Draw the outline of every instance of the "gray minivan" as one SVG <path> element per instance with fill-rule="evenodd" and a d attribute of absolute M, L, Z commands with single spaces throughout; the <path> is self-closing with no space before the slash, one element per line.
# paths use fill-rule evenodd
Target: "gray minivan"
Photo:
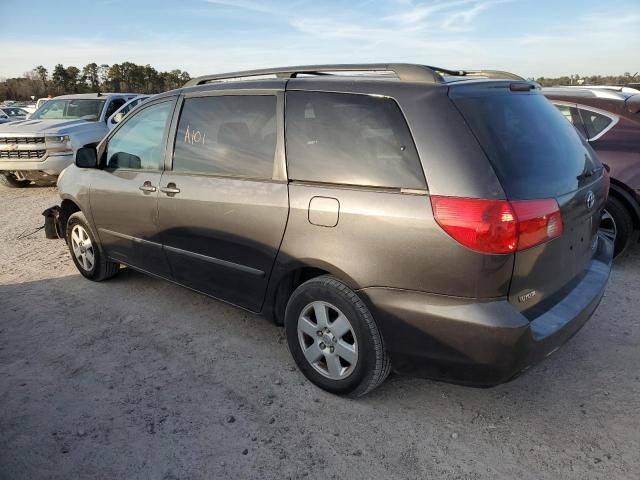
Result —
<path fill-rule="evenodd" d="M 47 235 L 65 237 L 79 273 L 96 282 L 114 276 L 123 264 L 268 317 L 285 326 L 289 349 L 302 372 L 316 385 L 335 393 L 359 396 L 379 385 L 391 370 L 472 385 L 490 385 L 507 381 L 557 349 L 585 323 L 600 302 L 610 271 L 613 244 L 598 233 L 599 216 L 608 194 L 608 175 L 587 143 L 539 91 L 539 86 L 509 73 L 492 71 L 455 71 L 406 63 L 293 67 L 206 76 L 192 80 L 183 88 L 153 97 L 130 114 L 98 146 L 79 150 L 75 162 L 58 180 L 62 204 L 47 211 Z"/>

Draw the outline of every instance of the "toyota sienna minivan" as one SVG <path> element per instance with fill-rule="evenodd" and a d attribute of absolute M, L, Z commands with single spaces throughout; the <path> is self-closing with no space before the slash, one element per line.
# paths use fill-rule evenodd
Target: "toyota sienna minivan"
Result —
<path fill-rule="evenodd" d="M 206 76 L 189 81 L 184 88 L 154 96 L 126 117 L 100 144 L 79 149 L 75 162 L 58 180 L 62 204 L 46 211 L 47 235 L 65 237 L 74 263 L 84 277 L 98 282 L 114 276 L 123 265 L 171 281 L 284 324 L 289 348 L 299 368 L 310 381 L 329 392 L 359 396 L 373 389 L 393 371 L 479 386 L 508 381 L 557 349 L 583 326 L 601 300 L 610 272 L 613 244 L 597 231 L 608 190 L 608 175 L 587 143 L 541 93 L 537 85 L 510 73 L 493 71 L 455 71 L 406 63 L 291 67 Z"/>

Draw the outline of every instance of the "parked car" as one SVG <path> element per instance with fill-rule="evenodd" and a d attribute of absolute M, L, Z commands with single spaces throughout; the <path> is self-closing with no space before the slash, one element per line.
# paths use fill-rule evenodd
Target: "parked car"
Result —
<path fill-rule="evenodd" d="M 601 224 L 602 231 L 615 241 L 615 255 L 622 253 L 634 239 L 640 226 L 640 94 L 637 90 L 625 87 L 589 87 L 585 88 L 565 87 L 543 88 L 543 92 L 588 141 L 597 153 L 601 161 L 609 168 L 611 179 L 610 196 L 603 213 Z"/>
<path fill-rule="evenodd" d="M 11 121 L 18 120 L 23 120 L 27 118 L 28 112 L 23 109 L 18 107 L 8 106 L 9 107 L 3 106 L 5 107 L 0 107 L 0 112 L 7 116 Z"/>
<path fill-rule="evenodd" d="M 145 101 L 152 96 L 150 95 L 138 95 L 130 100 L 122 106 L 108 118 L 107 123 L 109 130 L 112 130 L 131 110 Z"/>
<path fill-rule="evenodd" d="M 39 98 L 36 103 L 36 110 L 38 109 L 48 101 L 51 100 L 51 97 L 42 97 L 44 98 Z"/>
<path fill-rule="evenodd" d="M 19 107 L 23 110 L 27 112 L 27 118 L 29 118 L 29 115 L 33 114 L 37 108 L 36 107 L 36 103 L 25 103 L 27 104 L 23 104 Z"/>
<path fill-rule="evenodd" d="M 596 309 L 608 281 L 613 244 L 597 230 L 608 189 L 606 172 L 587 143 L 538 90 L 537 85 L 505 72 L 457 71 L 407 64 L 293 67 L 207 76 L 189 81 L 184 88 L 155 96 L 131 112 L 98 146 L 78 149 L 75 162 L 57 181 L 62 203 L 44 212 L 47 237 L 65 236 L 73 261 L 82 275 L 97 282 L 115 276 L 123 264 L 284 323 L 288 346 L 299 368 L 313 384 L 337 394 L 362 395 L 382 383 L 390 370 L 475 385 L 491 385 L 509 380 L 550 354 L 579 330 Z"/>
<path fill-rule="evenodd" d="M 11 122 L 0 127 L 0 183 L 10 187 L 25 187 L 33 181 L 39 183 L 53 183 L 62 170 L 73 163 L 75 150 L 85 145 L 99 142 L 108 132 L 106 121 L 109 116 L 136 94 L 123 93 L 111 94 L 92 93 L 61 96 L 48 100 L 27 120 Z"/>

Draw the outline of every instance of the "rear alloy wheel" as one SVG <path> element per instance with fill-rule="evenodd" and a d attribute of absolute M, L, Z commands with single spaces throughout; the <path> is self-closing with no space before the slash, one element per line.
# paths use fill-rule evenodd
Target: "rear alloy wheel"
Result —
<path fill-rule="evenodd" d="M 285 315 L 285 326 L 288 345 L 293 357 L 303 374 L 314 384 L 330 392 L 357 397 L 365 394 L 383 382 L 390 372 L 390 361 L 377 326 L 367 307 L 353 290 L 334 277 L 326 275 L 314 278 L 300 285 L 292 294 L 287 305 Z"/>
<path fill-rule="evenodd" d="M 353 327 L 347 318 L 335 305 L 321 301 L 316 301 L 308 304 L 302 311 L 298 318 L 298 338 L 300 346 L 306 359 L 316 371 L 327 378 L 334 380 L 346 379 L 353 371 L 357 363 L 358 355 L 358 346 Z"/>
<path fill-rule="evenodd" d="M 0 174 L 0 183 L 10 188 L 23 188 L 27 187 L 31 184 L 31 180 L 20 180 L 10 173 L 6 173 L 4 174 Z"/>
<path fill-rule="evenodd" d="M 633 231 L 633 222 L 630 214 L 624 205 L 616 197 L 610 197 L 607 202 L 603 210 L 601 220 L 599 231 L 606 237 L 614 242 L 614 256 L 617 256 L 624 252 L 631 242 Z"/>

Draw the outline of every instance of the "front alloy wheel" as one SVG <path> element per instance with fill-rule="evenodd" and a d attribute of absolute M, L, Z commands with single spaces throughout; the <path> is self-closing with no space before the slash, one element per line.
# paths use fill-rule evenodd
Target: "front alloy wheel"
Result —
<path fill-rule="evenodd" d="M 67 242 L 69 250 L 75 265 L 83 276 L 94 281 L 101 281 L 112 277 L 119 272 L 120 265 L 108 259 L 102 249 L 96 238 L 92 233 L 86 218 L 82 212 L 79 211 L 72 214 L 67 221 L 65 232 L 65 238 Z"/>
<path fill-rule="evenodd" d="M 71 245 L 73 253 L 79 265 L 89 274 L 93 269 L 95 264 L 95 254 L 93 245 L 87 232 L 82 225 L 76 225 L 72 227 L 71 236 Z"/>

